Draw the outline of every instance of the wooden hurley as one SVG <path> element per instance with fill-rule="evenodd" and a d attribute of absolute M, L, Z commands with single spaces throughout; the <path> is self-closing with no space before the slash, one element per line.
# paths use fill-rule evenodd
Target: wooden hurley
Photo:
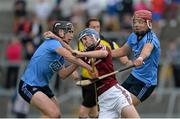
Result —
<path fill-rule="evenodd" d="M 122 68 L 110 73 L 100 76 L 99 77 L 95 79 L 85 80 L 81 80 L 76 82 L 76 85 L 80 86 L 84 86 L 92 84 L 98 81 L 110 76 L 116 74 L 116 73 L 124 71 L 134 67 L 136 66 L 134 64 L 127 67 L 123 68 Z"/>

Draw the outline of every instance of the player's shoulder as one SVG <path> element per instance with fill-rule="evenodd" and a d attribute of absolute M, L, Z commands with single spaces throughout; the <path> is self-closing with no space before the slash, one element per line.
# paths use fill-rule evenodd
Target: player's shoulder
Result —
<path fill-rule="evenodd" d="M 106 46 L 110 48 L 111 48 L 111 47 L 110 43 L 105 40 L 101 39 L 100 42 L 101 44 Z"/>
<path fill-rule="evenodd" d="M 154 42 L 152 41 L 156 42 L 160 41 L 159 40 L 155 33 L 152 31 L 151 31 L 147 33 L 146 34 L 147 37 L 144 38 L 148 41 Z"/>
<path fill-rule="evenodd" d="M 101 38 L 100 42 L 101 44 L 106 46 L 110 49 L 112 49 L 112 47 L 111 42 L 106 39 L 101 33 L 100 35 L 100 40 Z"/>
<path fill-rule="evenodd" d="M 114 49 L 119 48 L 119 46 L 116 42 L 112 41 L 109 41 L 101 40 L 101 44 L 105 45 L 106 46 L 110 49 Z"/>
<path fill-rule="evenodd" d="M 62 46 L 62 44 L 57 40 L 53 38 L 48 38 L 50 39 L 46 39 L 43 43 L 42 46 L 48 48 L 49 49 L 53 49 L 53 50 L 57 48 L 61 48 Z"/>
<path fill-rule="evenodd" d="M 136 39 L 138 39 L 137 35 L 133 32 L 131 33 L 130 33 L 127 39 L 128 44 L 129 43 L 135 44 L 139 41 Z"/>
<path fill-rule="evenodd" d="M 138 36 L 135 34 L 137 33 L 133 32 L 129 34 L 128 38 L 134 39 L 134 38 Z"/>
<path fill-rule="evenodd" d="M 48 42 L 60 42 L 56 39 L 52 38 L 47 38 L 43 41 Z"/>

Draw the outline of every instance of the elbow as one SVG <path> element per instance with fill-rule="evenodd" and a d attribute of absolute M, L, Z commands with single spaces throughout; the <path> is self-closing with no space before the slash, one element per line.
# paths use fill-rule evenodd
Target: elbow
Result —
<path fill-rule="evenodd" d="M 112 52 L 112 57 L 114 58 L 119 57 L 117 58 L 127 56 L 127 53 L 125 52 L 120 51 L 118 52 Z"/>
<path fill-rule="evenodd" d="M 116 57 L 114 53 L 112 52 L 111 54 L 114 59 Z"/>
<path fill-rule="evenodd" d="M 66 78 L 67 77 L 62 75 L 58 77 L 60 77 L 60 79 L 65 80 Z"/>
<path fill-rule="evenodd" d="M 61 71 L 58 73 L 61 80 L 67 79 L 66 78 L 67 76 L 65 72 L 64 74 L 65 71 Z"/>
<path fill-rule="evenodd" d="M 113 51 L 112 49 L 111 54 L 113 58 L 118 57 L 118 53 L 114 50 Z"/>

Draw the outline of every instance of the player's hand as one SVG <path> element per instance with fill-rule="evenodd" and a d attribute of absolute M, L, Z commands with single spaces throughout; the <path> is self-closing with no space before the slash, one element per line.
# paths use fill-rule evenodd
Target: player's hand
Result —
<path fill-rule="evenodd" d="M 99 76 L 98 72 L 96 68 L 93 68 L 93 71 L 89 71 L 90 76 L 91 74 L 92 79 L 95 79 L 99 77 Z"/>
<path fill-rule="evenodd" d="M 133 65 L 133 62 L 130 60 L 128 60 L 125 65 L 128 66 Z"/>
<path fill-rule="evenodd" d="M 56 38 L 57 36 L 53 33 L 50 31 L 45 32 L 43 35 L 45 38 Z"/>
<path fill-rule="evenodd" d="M 73 50 L 71 51 L 73 56 L 80 58 L 81 56 L 81 52 L 77 50 Z"/>
<path fill-rule="evenodd" d="M 140 66 L 144 64 L 143 59 L 142 57 L 139 57 L 133 62 L 136 67 Z"/>

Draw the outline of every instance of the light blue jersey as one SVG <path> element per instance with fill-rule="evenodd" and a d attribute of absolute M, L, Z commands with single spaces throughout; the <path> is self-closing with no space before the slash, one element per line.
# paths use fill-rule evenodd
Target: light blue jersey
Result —
<path fill-rule="evenodd" d="M 32 86 L 44 86 L 49 84 L 49 81 L 52 77 L 53 73 L 57 71 L 63 67 L 64 62 L 64 58 L 58 54 L 57 53 L 55 50 L 56 49 L 59 47 L 62 47 L 61 43 L 58 41 L 54 39 L 48 39 L 44 41 L 36 51 L 32 57 L 29 64 L 28 65 L 24 73 L 21 78 L 24 82 Z"/>
<path fill-rule="evenodd" d="M 146 43 L 151 43 L 155 46 L 154 47 L 149 57 L 143 60 L 145 64 L 135 68 L 134 67 L 131 73 L 132 75 L 141 81 L 147 84 L 152 85 L 157 85 L 157 73 L 158 67 L 160 60 L 160 43 L 158 39 L 155 34 L 151 31 L 147 33 L 146 34 L 139 42 L 135 33 L 131 33 L 126 44 L 130 47 L 133 53 L 133 60 L 134 60 L 139 57 L 140 54 L 143 48 Z"/>

